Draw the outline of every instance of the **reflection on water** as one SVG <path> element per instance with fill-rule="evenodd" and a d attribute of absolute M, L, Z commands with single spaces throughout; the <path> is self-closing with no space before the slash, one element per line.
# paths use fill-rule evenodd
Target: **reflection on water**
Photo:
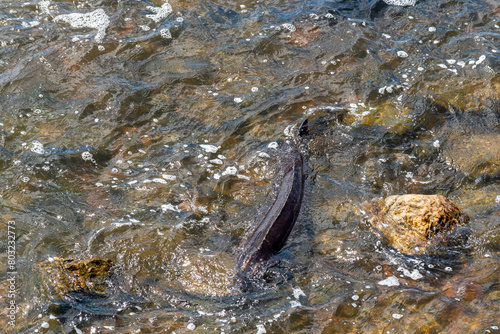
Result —
<path fill-rule="evenodd" d="M 354 1 L 160 1 L 34 1 L 0 4 L 0 188 L 2 239 L 0 295 L 7 303 L 7 221 L 16 221 L 17 315 L 15 328 L 8 324 L 8 309 L 0 310 L 2 327 L 13 333 L 234 333 L 328 333 L 369 332 L 410 333 L 498 332 L 500 305 L 499 257 L 500 163 L 500 47 L 500 6 L 494 1 L 464 0 L 417 1 L 414 6 L 397 6 L 378 0 Z M 232 283 L 235 256 L 270 188 L 273 176 L 280 163 L 280 149 L 287 131 L 310 113 L 311 129 L 307 162 L 309 173 L 301 216 L 284 250 L 271 260 L 256 289 L 241 293 Z M 405 193 L 444 194 L 472 217 L 466 242 L 445 250 L 441 255 L 409 256 L 395 252 L 353 213 L 359 204 L 374 197 Z M 106 295 L 72 293 L 61 295 L 42 279 L 38 264 L 56 257 L 80 259 L 105 258 L 114 262 Z M 325 110 L 343 102 L 346 112 L 336 118 Z"/>

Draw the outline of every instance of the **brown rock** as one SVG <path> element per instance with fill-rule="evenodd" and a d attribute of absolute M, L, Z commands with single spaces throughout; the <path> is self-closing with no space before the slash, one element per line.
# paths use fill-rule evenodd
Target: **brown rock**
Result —
<path fill-rule="evenodd" d="M 474 177 L 484 173 L 489 174 L 496 174 L 500 169 L 500 134 L 487 134 L 480 134 L 464 136 L 460 134 L 454 136 L 443 146 L 443 153 L 447 161 L 455 166 L 463 172 Z"/>
<path fill-rule="evenodd" d="M 109 259 L 102 259 L 98 258 L 94 259 L 77 261 L 73 259 L 53 258 L 40 264 L 40 268 L 44 283 L 49 290 L 57 293 L 61 297 L 70 292 L 78 292 L 102 294 L 106 292 L 107 286 L 106 281 L 110 274 L 112 264 Z"/>
<path fill-rule="evenodd" d="M 409 254 L 419 254 L 425 251 L 426 247 L 431 245 L 435 237 L 450 231 L 457 225 L 468 223 L 468 218 L 452 201 L 440 195 L 426 195 L 409 194 L 405 195 L 396 195 L 385 198 L 376 198 L 369 202 L 362 203 L 361 211 L 364 216 L 371 224 L 375 228 L 380 231 L 391 245 L 402 252 Z"/>

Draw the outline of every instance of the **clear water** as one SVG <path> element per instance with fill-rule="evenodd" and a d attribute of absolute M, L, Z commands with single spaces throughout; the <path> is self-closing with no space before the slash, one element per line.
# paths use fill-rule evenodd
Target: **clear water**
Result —
<path fill-rule="evenodd" d="M 417 0 L 414 6 L 398 6 L 395 1 L 220 1 L 44 1 L 0 2 L 0 197 L 1 207 L 0 322 L 7 333 L 470 333 L 499 332 L 500 296 L 500 4 L 493 0 Z M 265 199 L 280 163 L 280 148 L 287 131 L 310 114 L 311 125 L 308 159 L 309 174 L 302 213 L 285 249 L 270 261 L 267 279 L 256 291 L 238 292 L 232 285 L 234 260 L 243 239 Z M 358 205 L 370 198 L 405 193 L 444 194 L 471 216 L 468 241 L 437 256 L 411 257 L 396 253 L 354 214 Z M 59 299 L 46 290 L 37 265 L 52 257 L 87 259 L 104 256 L 116 264 L 107 297 Z M 15 222 L 16 270 L 16 324 L 9 324 L 8 222 Z M 344 103 L 348 111 L 340 120 L 327 114 L 323 108 Z"/>

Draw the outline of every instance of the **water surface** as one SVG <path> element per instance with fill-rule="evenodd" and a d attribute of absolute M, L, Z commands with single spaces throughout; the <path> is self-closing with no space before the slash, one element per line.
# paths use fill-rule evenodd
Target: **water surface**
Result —
<path fill-rule="evenodd" d="M 8 325 L 7 309 L 2 306 L 2 327 L 13 333 L 306 333 L 499 333 L 500 295 L 500 76 L 500 6 L 494 0 L 418 0 L 414 6 L 389 5 L 381 1 L 112 1 L 46 1 L 0 2 L 0 117 L 1 284 L 2 303 L 7 303 L 7 221 L 16 222 L 17 310 L 15 327 Z M 268 273 L 257 290 L 239 293 L 232 285 L 233 265 L 240 246 L 265 200 L 280 161 L 280 148 L 291 128 L 309 115 L 312 124 L 307 161 L 309 172 L 301 215 L 285 249 L 270 261 Z M 406 193 L 441 194 L 451 199 L 471 217 L 468 241 L 441 254 L 412 257 L 397 253 L 354 214 L 358 205 L 371 198 Z M 83 259 L 110 258 L 116 265 L 106 297 L 56 296 L 42 280 L 38 264 L 55 257 Z M 347 112 L 335 118 L 324 110 L 343 103 Z"/>

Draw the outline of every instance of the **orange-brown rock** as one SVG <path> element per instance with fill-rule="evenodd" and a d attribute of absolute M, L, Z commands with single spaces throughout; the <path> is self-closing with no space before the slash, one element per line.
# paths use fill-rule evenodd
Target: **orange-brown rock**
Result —
<path fill-rule="evenodd" d="M 432 244 L 437 237 L 451 231 L 455 226 L 467 223 L 469 219 L 452 201 L 440 195 L 428 195 L 409 194 L 405 195 L 396 195 L 385 198 L 376 198 L 369 202 L 362 203 L 361 212 L 370 224 L 377 230 L 381 232 L 390 245 L 404 253 L 411 254 L 418 254 L 423 253 L 428 246 Z"/>

